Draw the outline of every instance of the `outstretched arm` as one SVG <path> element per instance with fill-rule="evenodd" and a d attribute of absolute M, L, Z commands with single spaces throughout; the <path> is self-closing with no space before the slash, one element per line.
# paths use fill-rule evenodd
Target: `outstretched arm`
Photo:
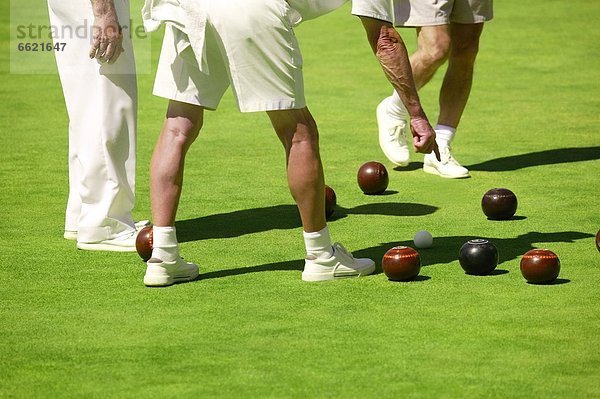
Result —
<path fill-rule="evenodd" d="M 93 12 L 95 17 L 93 32 L 93 37 L 92 46 L 89 54 L 90 58 L 95 58 L 102 62 L 114 63 L 118 58 L 120 54 L 124 51 L 122 45 L 122 31 L 113 1 L 114 0 L 91 0 Z"/>
<path fill-rule="evenodd" d="M 411 131 L 413 136 L 413 144 L 417 152 L 428 153 L 434 151 L 439 160 L 438 148 L 435 139 L 435 133 L 428 121 L 419 99 L 414 81 L 407 51 L 400 35 L 388 22 L 366 17 L 360 17 L 366 32 L 368 40 L 386 76 L 400 97 L 410 116 Z"/>

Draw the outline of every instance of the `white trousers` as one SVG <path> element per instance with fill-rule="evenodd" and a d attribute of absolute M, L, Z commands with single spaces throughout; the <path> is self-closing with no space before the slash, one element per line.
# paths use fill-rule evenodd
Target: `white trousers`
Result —
<path fill-rule="evenodd" d="M 125 50 L 114 64 L 101 64 L 88 56 L 91 45 L 91 31 L 94 21 L 90 0 L 48 0 L 49 13 L 51 25 L 57 28 L 58 35 L 54 38 L 55 42 L 66 43 L 63 51 L 55 51 L 56 59 L 69 119 L 69 194 L 66 211 L 65 230 L 76 231 L 79 242 L 96 242 L 112 238 L 134 231 L 132 212 L 134 204 L 137 102 L 137 85 L 132 43 L 128 30 L 123 32 L 123 46 Z M 130 16 L 128 0 L 114 0 L 120 25 L 130 25 Z"/>

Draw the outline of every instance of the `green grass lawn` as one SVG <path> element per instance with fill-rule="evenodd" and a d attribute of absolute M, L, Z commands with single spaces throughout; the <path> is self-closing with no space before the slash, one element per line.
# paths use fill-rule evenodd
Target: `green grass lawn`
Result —
<path fill-rule="evenodd" d="M 9 75 L 8 4 L 2 3 L 0 113 L 2 139 L 0 208 L 0 397 L 41 397 L 408 398 L 600 398 L 600 257 L 592 238 L 600 227 L 600 137 L 598 112 L 600 108 L 600 32 L 596 27 L 600 5 L 594 0 L 546 1 L 496 1 L 495 18 L 484 30 L 472 94 L 454 144 L 455 157 L 471 170 L 473 178 L 456 182 L 423 173 L 421 155 L 415 155 L 408 169 L 393 169 L 378 148 L 375 105 L 392 91 L 369 48 L 361 26 L 346 7 L 296 29 L 304 54 L 307 100 L 319 126 L 326 181 L 337 193 L 339 207 L 330 227 L 332 236 L 360 256 L 374 257 L 379 265 L 374 276 L 314 284 L 301 282 L 304 250 L 300 221 L 286 186 L 283 151 L 264 114 L 239 114 L 229 93 L 217 111 L 207 113 L 204 129 L 189 154 L 177 225 L 183 256 L 201 264 L 201 280 L 162 289 L 148 289 L 141 284 L 145 266 L 136 255 L 77 251 L 73 242 L 62 239 L 63 217 L 67 193 L 67 117 L 57 75 Z M 166 100 L 151 96 L 153 74 L 139 75 L 139 138 L 136 219 L 150 218 L 148 161 L 166 109 Z M 420 251 L 423 262 L 419 281 L 392 284 L 381 271 L 380 260 L 386 250 L 397 244 L 411 244 L 413 234 L 425 228 L 434 234 L 434 248 Z M 458 249 L 467 239 L 488 237 L 500 251 L 499 273 L 481 278 L 464 274 L 457 260 Z M 558 254 L 563 264 L 558 284 L 541 286 L 526 284 L 519 271 L 520 256 L 529 249 L 546 247 Z M 509 187 L 520 199 L 516 218 L 509 221 L 488 221 L 479 208 L 483 193 L 493 187 Z M 364 196 L 356 185 L 356 170 L 366 160 L 384 161 L 391 175 L 387 196 Z M 420 92 L 431 121 L 436 118 L 440 74 Z M 414 49 L 414 30 L 401 30 L 409 48 Z M 160 35 L 153 35 L 154 60 L 160 45 Z"/>

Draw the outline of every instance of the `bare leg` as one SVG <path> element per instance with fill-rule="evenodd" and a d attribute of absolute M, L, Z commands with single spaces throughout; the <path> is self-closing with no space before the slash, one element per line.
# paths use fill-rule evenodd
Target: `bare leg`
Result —
<path fill-rule="evenodd" d="M 200 270 L 196 264 L 184 261 L 179 255 L 179 250 L 174 223 L 182 188 L 185 157 L 187 151 L 198 135 L 203 119 L 203 108 L 197 106 L 170 100 L 164 125 L 155 147 L 151 162 L 150 179 L 152 213 L 154 224 L 152 257 L 148 260 L 143 282 L 147 286 L 167 286 L 179 282 L 191 281 L 197 278 Z"/>
<path fill-rule="evenodd" d="M 339 277 L 362 276 L 372 273 L 375 269 L 375 263 L 369 259 L 356 259 L 340 244 L 331 245 L 329 234 L 326 229 L 325 212 L 325 201 L 323 169 L 319 153 L 318 132 L 316 124 L 307 107 L 302 109 L 275 111 L 268 112 L 272 124 L 285 149 L 289 190 L 297 204 L 302 221 L 307 255 L 302 276 L 303 281 L 317 281 L 332 280 Z"/>
<path fill-rule="evenodd" d="M 157 226 L 173 226 L 182 189 L 185 156 L 189 148 L 197 137 L 203 121 L 203 107 L 196 106 L 171 100 L 168 107 L 166 119 L 154 150 L 151 162 L 150 179 L 152 213 L 153 223 Z"/>
<path fill-rule="evenodd" d="M 450 32 L 452 47 L 448 61 L 448 66 L 440 92 L 439 102 L 440 106 L 440 112 L 438 124 L 449 126 L 456 128 L 458 125 L 468 100 L 472 84 L 474 64 L 476 59 L 479 45 L 479 40 L 483 27 L 484 23 L 474 24 L 464 24 L 452 23 L 450 26 Z"/>
<path fill-rule="evenodd" d="M 307 108 L 290 110 L 274 111 L 267 112 L 276 132 L 285 149 L 288 183 L 290 191 L 298 207 L 305 232 L 314 232 L 322 230 L 326 226 L 325 215 L 324 176 L 319 151 L 317 126 L 312 116 Z"/>
<path fill-rule="evenodd" d="M 449 55 L 451 46 L 450 31 L 449 25 L 438 25 L 436 26 L 429 26 L 417 28 L 417 49 L 410 57 L 410 61 L 416 86 L 418 90 L 430 81 L 440 66 L 445 62 Z"/>

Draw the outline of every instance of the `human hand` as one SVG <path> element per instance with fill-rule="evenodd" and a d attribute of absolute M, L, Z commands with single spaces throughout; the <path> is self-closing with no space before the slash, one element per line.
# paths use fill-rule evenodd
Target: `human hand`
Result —
<path fill-rule="evenodd" d="M 94 11 L 95 19 L 93 29 L 93 40 L 89 55 L 91 59 L 96 59 L 102 63 L 106 62 L 110 64 L 114 63 L 124 50 L 122 46 L 122 29 L 119 23 L 114 7 L 105 7 L 99 12 Z"/>
<path fill-rule="evenodd" d="M 410 119 L 411 131 L 413 138 L 413 144 L 416 152 L 429 154 L 428 153 L 434 152 L 438 161 L 441 161 L 441 159 L 438 146 L 435 140 L 436 135 L 434 130 L 429 123 L 428 120 L 422 117 L 414 117 Z"/>

